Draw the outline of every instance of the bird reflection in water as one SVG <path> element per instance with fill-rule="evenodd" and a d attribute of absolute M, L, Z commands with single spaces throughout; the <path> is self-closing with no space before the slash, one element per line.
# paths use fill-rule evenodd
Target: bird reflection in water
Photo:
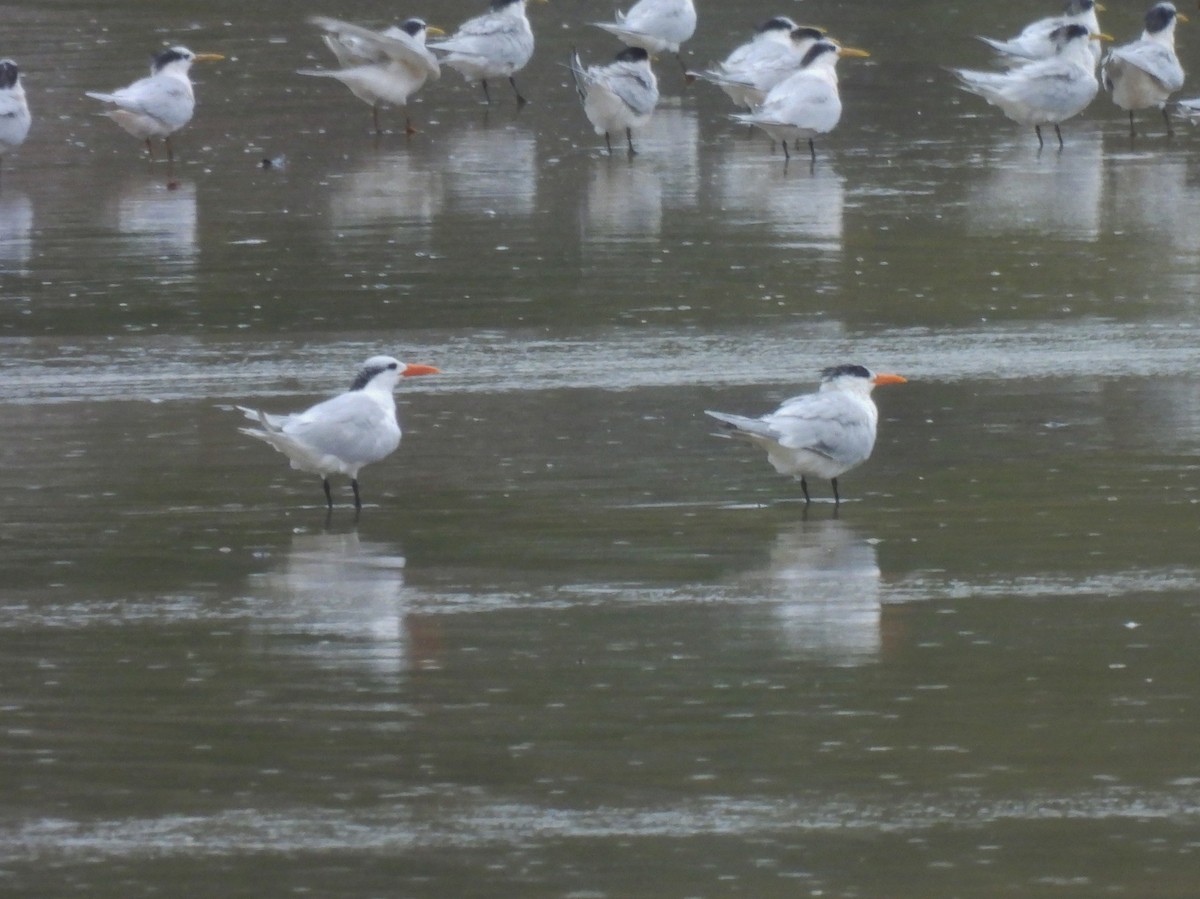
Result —
<path fill-rule="evenodd" d="M 739 585 L 756 591 L 770 603 L 780 634 L 790 650 L 802 657 L 830 665 L 853 666 L 878 662 L 883 648 L 881 577 L 875 545 L 840 519 L 796 522 L 777 533 L 766 566 L 739 579 Z"/>
<path fill-rule="evenodd" d="M 394 545 L 361 540 L 356 531 L 337 532 L 328 530 L 318 533 L 297 533 L 277 568 L 251 576 L 252 603 L 258 628 L 272 648 L 286 643 L 295 652 L 332 664 L 355 663 L 382 673 L 398 673 L 433 663 L 438 654 L 436 630 L 414 624 L 408 613 L 409 597 L 404 580 L 405 559 Z"/>
<path fill-rule="evenodd" d="M 189 269 L 194 265 L 197 254 L 197 197 L 195 184 L 189 181 L 173 182 L 174 186 L 165 186 L 155 178 L 145 177 L 130 177 L 122 184 L 115 206 L 116 227 L 125 239 L 125 255 L 150 260 L 158 260 L 174 269 Z"/>

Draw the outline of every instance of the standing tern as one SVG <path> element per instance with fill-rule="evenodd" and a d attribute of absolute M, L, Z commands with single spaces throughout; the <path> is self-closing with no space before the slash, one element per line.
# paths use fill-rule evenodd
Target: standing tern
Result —
<path fill-rule="evenodd" d="M 875 442 L 879 413 L 870 393 L 878 385 L 906 383 L 906 379 L 896 374 L 877 374 L 860 365 L 851 364 L 827 368 L 822 372 L 822 382 L 818 391 L 788 399 L 775 411 L 757 419 L 713 411 L 704 413 L 721 422 L 724 431 L 717 436 L 743 438 L 766 450 L 769 461 L 778 473 L 799 478 L 806 505 L 811 501 L 805 476 L 831 479 L 835 503 L 840 504 L 837 477 L 869 459 Z"/>
<path fill-rule="evenodd" d="M 1015 37 L 1008 40 L 1001 40 L 984 37 L 979 38 L 1003 57 L 1006 64 L 1017 65 L 1051 57 L 1058 53 L 1058 44 L 1051 34 L 1064 25 L 1074 24 L 1083 25 L 1090 34 L 1101 33 L 1097 14 L 1105 8 L 1094 0 L 1069 0 L 1061 15 L 1041 19 L 1028 25 Z M 1089 45 L 1093 60 L 1093 68 L 1100 58 L 1102 49 L 1098 43 Z"/>
<path fill-rule="evenodd" d="M 149 156 L 153 158 L 152 138 L 161 136 L 166 147 L 169 161 L 174 159 L 170 136 L 189 122 L 193 116 L 195 99 L 189 71 L 195 61 L 222 61 L 224 56 L 214 53 L 194 53 L 183 46 L 174 46 L 160 52 L 152 60 L 151 75 L 110 93 L 86 92 L 87 96 L 112 105 L 106 114 L 127 132 L 145 143 Z"/>
<path fill-rule="evenodd" d="M 1161 2 L 1151 7 L 1145 16 L 1145 27 L 1140 39 L 1111 50 L 1103 62 L 1102 77 L 1106 89 L 1117 106 L 1128 111 L 1131 137 L 1135 135 L 1134 110 L 1155 107 L 1161 110 L 1169 134 L 1173 133 L 1166 105 L 1169 95 L 1183 86 L 1185 76 L 1175 51 L 1175 27 L 1177 21 L 1188 21 L 1187 17 L 1177 11 L 1173 3 Z"/>
<path fill-rule="evenodd" d="M 1018 124 L 1034 126 L 1040 149 L 1044 146 L 1041 130 L 1042 124 L 1053 124 L 1061 149 L 1063 145 L 1060 123 L 1082 112 L 1098 94 L 1099 86 L 1089 45 L 1110 38 L 1106 35 L 1089 33 L 1086 27 L 1076 23 L 1058 27 L 1051 35 L 1059 50 L 1055 56 L 1001 72 L 986 72 L 957 69 L 951 70 L 959 79 L 964 90 L 981 96 Z"/>
<path fill-rule="evenodd" d="M 636 155 L 632 140 L 632 128 L 646 124 L 652 116 L 659 97 L 657 81 L 650 64 L 649 55 L 645 49 L 638 47 L 627 47 L 617 54 L 614 62 L 607 65 L 595 65 L 584 69 L 577 51 L 573 50 L 569 64 L 584 110 L 596 133 L 604 135 L 609 154 L 612 154 L 610 132 L 624 130 L 627 138 L 629 155 Z"/>
<path fill-rule="evenodd" d="M 813 137 L 831 132 L 838 123 L 842 110 L 836 70 L 837 60 L 842 57 L 868 58 L 869 53 L 861 49 L 841 47 L 833 41 L 822 39 L 814 43 L 803 57 L 800 69 L 774 86 L 768 93 L 762 104 L 750 113 L 732 115 L 736 120 L 759 127 L 784 146 L 785 160 L 790 159 L 788 141 L 807 139 L 812 160 L 816 159 Z"/>
<path fill-rule="evenodd" d="M 425 45 L 427 35 L 444 35 L 442 31 L 418 18 L 411 18 L 401 24 L 378 32 L 327 17 L 315 16 L 308 20 L 325 31 L 324 41 L 338 59 L 342 69 L 300 69 L 297 74 L 337 79 L 357 97 L 371 106 L 374 127 L 377 134 L 382 132 L 379 119 L 379 106 L 384 104 L 405 108 L 406 135 L 417 133 L 406 110 L 409 98 L 429 80 L 440 78 L 440 67 L 436 58 Z"/>
<path fill-rule="evenodd" d="M 639 0 L 625 13 L 617 11 L 614 23 L 593 22 L 592 24 L 613 34 L 629 47 L 641 47 L 651 54 L 663 52 L 674 53 L 686 74 L 686 67 L 680 54 L 680 46 L 692 37 L 696 28 L 697 16 L 693 0 Z"/>
<path fill-rule="evenodd" d="M 467 81 L 480 80 L 488 106 L 491 101 L 487 83 L 489 78 L 507 77 L 514 91 L 519 107 L 527 102 L 517 86 L 514 75 L 530 61 L 534 48 L 534 37 L 526 12 L 526 0 L 491 0 L 489 12 L 464 22 L 454 34 L 447 39 L 430 45 L 433 49 L 447 53 L 442 62 L 462 73 Z"/>
<path fill-rule="evenodd" d="M 17 64 L 12 59 L 2 59 L 0 63 L 0 159 L 25 141 L 31 125 L 31 118 Z"/>
<path fill-rule="evenodd" d="M 736 106 L 752 111 L 764 102 L 770 89 L 797 70 L 808 50 L 826 35 L 821 29 L 805 26 L 797 26 L 785 17 L 776 17 L 762 24 L 753 39 L 735 49 L 725 61 L 706 71 L 688 74 L 716 85 L 729 96 Z"/>
<path fill-rule="evenodd" d="M 427 365 L 406 364 L 388 356 L 374 356 L 365 362 L 348 391 L 298 413 L 287 415 L 275 415 L 241 406 L 237 407 L 245 416 L 259 424 L 258 428 L 239 428 L 242 433 L 263 440 L 289 457 L 292 468 L 321 475 L 328 508 L 333 506 L 329 477 L 332 473 L 350 476 L 356 510 L 362 508 L 357 475 L 362 466 L 381 460 L 397 449 L 401 438 L 393 391 L 400 377 L 440 373 L 438 369 Z"/>

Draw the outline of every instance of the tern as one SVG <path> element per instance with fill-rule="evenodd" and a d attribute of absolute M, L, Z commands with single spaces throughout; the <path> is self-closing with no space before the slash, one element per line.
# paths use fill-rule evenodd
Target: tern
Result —
<path fill-rule="evenodd" d="M 826 36 L 821 29 L 805 26 L 797 26 L 787 17 L 776 17 L 762 24 L 752 40 L 738 47 L 721 63 L 707 71 L 690 73 L 695 77 L 716 85 L 729 96 L 736 106 L 752 111 L 764 102 L 769 90 L 799 68 L 805 55 L 812 45 Z"/>
<path fill-rule="evenodd" d="M 314 16 L 308 21 L 326 32 L 322 38 L 337 58 L 342 69 L 298 69 L 300 75 L 332 78 L 341 82 L 357 97 L 371 106 L 374 127 L 377 134 L 382 132 L 379 119 L 379 107 L 385 104 L 406 109 L 406 135 L 417 133 L 407 113 L 408 99 L 428 81 L 436 81 L 440 76 L 440 67 L 436 58 L 425 44 L 427 35 L 444 35 L 443 31 L 417 18 L 411 18 L 401 24 L 378 32 L 328 17 Z"/>
<path fill-rule="evenodd" d="M 1140 39 L 1111 50 L 1103 62 L 1102 80 L 1114 103 L 1129 113 L 1131 137 L 1136 135 L 1133 111 L 1153 107 L 1161 109 L 1168 133 L 1173 133 L 1166 105 L 1168 97 L 1183 86 L 1185 76 L 1175 51 L 1175 28 L 1177 21 L 1189 21 L 1170 2 L 1161 2 L 1152 6 L 1146 14 L 1144 30 Z"/>
<path fill-rule="evenodd" d="M 526 12 L 526 0 L 491 0 L 489 12 L 464 22 L 454 34 L 447 39 L 430 45 L 433 49 L 447 53 L 442 62 L 462 73 L 467 81 L 480 81 L 488 106 L 491 102 L 487 83 L 489 78 L 507 77 L 514 91 L 519 107 L 527 102 L 517 86 L 515 75 L 530 61 L 534 48 L 534 37 Z"/>
<path fill-rule="evenodd" d="M 17 64 L 12 59 L 2 59 L 0 63 L 0 158 L 18 147 L 25 141 L 31 125 L 31 118 Z"/>
<path fill-rule="evenodd" d="M 732 115 L 736 120 L 759 127 L 774 139 L 783 143 L 785 160 L 790 159 L 788 141 L 807 139 L 812 160 L 816 159 L 813 137 L 831 132 L 838 123 L 842 110 L 836 71 L 837 60 L 842 57 L 868 57 L 869 53 L 861 49 L 841 47 L 833 41 L 823 39 L 813 43 L 801 61 L 801 68 L 774 86 L 768 93 L 763 103 L 752 112 Z"/>
<path fill-rule="evenodd" d="M 659 98 L 657 80 L 651 68 L 648 51 L 639 47 L 627 47 L 617 54 L 614 62 L 607 65 L 595 65 L 584 69 L 577 50 L 573 50 L 569 65 L 586 115 L 598 134 L 604 134 L 609 154 L 613 154 L 609 132 L 624 130 L 627 138 L 629 155 L 636 155 L 632 140 L 632 128 L 646 124 L 651 117 Z"/>
<path fill-rule="evenodd" d="M 1058 51 L 1057 43 L 1051 35 L 1060 27 L 1071 24 L 1083 25 L 1090 34 L 1101 33 L 1097 12 L 1105 11 L 1103 6 L 1093 0 L 1069 0 L 1061 15 L 1041 19 L 1028 25 L 1015 37 L 1008 40 L 1000 40 L 980 36 L 979 38 L 1003 57 L 1006 64 L 1017 65 L 1054 56 Z M 1102 47 L 1097 43 L 1089 45 L 1093 59 L 1093 68 L 1100 58 Z"/>
<path fill-rule="evenodd" d="M 837 479 L 842 474 L 865 462 L 871 454 L 876 438 L 878 410 L 870 394 L 876 386 L 906 383 L 906 378 L 895 374 L 877 374 L 860 365 L 850 364 L 827 368 L 823 372 L 819 391 L 787 399 L 775 412 L 756 418 L 710 411 L 704 413 L 720 422 L 724 431 L 717 436 L 742 438 L 766 450 L 769 461 L 778 473 L 799 478 L 806 504 L 811 503 L 806 476 L 831 479 L 835 503 L 840 504 Z"/>
<path fill-rule="evenodd" d="M 1086 27 L 1077 23 L 1058 27 L 1051 36 L 1059 50 L 1055 56 L 1001 72 L 986 72 L 957 69 L 951 70 L 964 90 L 978 95 L 999 108 L 1010 119 L 1020 124 L 1034 127 L 1041 149 L 1044 145 L 1041 130 L 1043 124 L 1054 126 L 1060 148 L 1064 147 L 1060 123 L 1082 112 L 1100 91 L 1089 46 L 1110 36 L 1089 33 Z"/>
<path fill-rule="evenodd" d="M 385 458 L 398 448 L 401 438 L 393 393 L 399 378 L 439 373 L 439 369 L 426 365 L 406 364 L 388 356 L 376 356 L 366 360 L 348 391 L 298 413 L 287 415 L 275 415 L 241 406 L 237 407 L 246 417 L 258 424 L 257 428 L 239 428 L 241 432 L 266 442 L 288 457 L 292 468 L 321 475 L 328 508 L 333 506 L 329 476 L 342 473 L 351 479 L 356 510 L 362 507 L 357 475 L 362 467 Z"/>
<path fill-rule="evenodd" d="M 189 70 L 195 61 L 222 61 L 224 56 L 214 53 L 194 53 L 185 47 L 174 46 L 160 52 L 152 60 L 151 75 L 110 93 L 87 92 L 87 96 L 112 105 L 106 114 L 128 133 L 145 142 L 148 153 L 153 158 L 152 137 L 162 137 L 170 160 L 174 159 L 170 136 L 188 123 L 193 116 L 195 101 Z"/>
<path fill-rule="evenodd" d="M 639 0 L 625 13 L 617 12 L 614 23 L 593 22 L 592 24 L 613 34 L 628 46 L 642 48 L 651 54 L 670 52 L 675 54 L 682 68 L 687 72 L 680 53 L 680 46 L 692 37 L 696 28 L 697 16 L 693 0 Z"/>

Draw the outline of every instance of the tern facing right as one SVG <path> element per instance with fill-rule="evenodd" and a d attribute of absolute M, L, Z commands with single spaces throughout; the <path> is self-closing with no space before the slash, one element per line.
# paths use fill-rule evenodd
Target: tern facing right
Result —
<path fill-rule="evenodd" d="M 534 48 L 534 37 L 526 12 L 526 0 L 491 0 L 489 12 L 464 22 L 454 34 L 446 39 L 430 45 L 434 49 L 448 53 L 443 59 L 445 64 L 459 71 L 467 81 L 480 80 L 488 106 L 491 102 L 487 83 L 489 78 L 506 77 L 513 89 L 519 106 L 524 106 L 527 101 L 518 88 L 515 79 L 515 73 L 523 68 L 531 58 Z"/>
<path fill-rule="evenodd" d="M 837 477 L 868 460 L 875 444 L 878 415 L 871 393 L 876 386 L 905 383 L 907 379 L 895 374 L 877 374 L 860 365 L 850 364 L 827 368 L 822 373 L 822 382 L 818 391 L 788 399 L 774 412 L 756 419 L 708 410 L 704 413 L 720 421 L 725 432 L 718 436 L 742 438 L 766 450 L 769 461 L 778 473 L 798 478 L 807 504 L 811 501 L 805 476 L 831 479 L 835 503 L 840 504 Z"/>
<path fill-rule="evenodd" d="M 174 160 L 170 136 L 189 122 L 193 116 L 195 99 L 189 71 L 195 61 L 223 61 L 223 55 L 212 53 L 194 53 L 183 46 L 174 46 L 160 52 L 152 60 L 151 75 L 110 93 L 86 92 L 87 96 L 112 105 L 105 114 L 131 135 L 144 141 L 149 155 L 153 158 L 152 137 L 163 138 L 168 154 L 168 160 Z"/>
<path fill-rule="evenodd" d="M 1041 130 L 1042 124 L 1053 124 L 1061 148 L 1063 144 L 1060 123 L 1082 112 L 1098 93 L 1099 87 L 1089 46 L 1094 41 L 1106 39 L 1108 35 L 1090 34 L 1083 25 L 1071 24 L 1056 29 L 1052 36 L 1059 50 L 1055 56 L 1002 72 L 986 72 L 956 69 L 950 71 L 959 79 L 964 90 L 978 95 L 999 108 L 1010 119 L 1020 124 L 1034 126 L 1040 148 L 1044 146 Z"/>
<path fill-rule="evenodd" d="M 844 47 L 825 39 L 815 42 L 804 56 L 799 70 L 774 86 L 768 93 L 763 103 L 752 112 L 732 115 L 736 120 L 759 127 L 775 140 L 782 142 L 786 160 L 790 158 L 788 141 L 807 139 L 812 160 L 816 159 L 813 137 L 831 132 L 840 119 L 842 108 L 835 65 L 840 57 L 868 57 L 867 51 Z"/>
<path fill-rule="evenodd" d="M 595 65 L 584 68 L 577 51 L 573 50 L 569 66 L 586 115 L 597 133 L 604 135 L 609 154 L 613 154 L 609 132 L 625 130 L 630 157 L 636 154 L 632 140 L 632 127 L 643 125 L 650 120 L 659 98 L 657 81 L 651 67 L 648 52 L 640 47 L 627 47 L 617 54 L 614 62 L 603 66 Z"/>
<path fill-rule="evenodd" d="M 1060 27 L 1071 24 L 1083 25 L 1091 34 L 1101 33 L 1097 12 L 1105 10 L 1103 6 L 1093 0 L 1069 0 L 1061 15 L 1038 20 L 1025 27 L 1020 34 L 1010 40 L 1000 40 L 984 37 L 979 38 L 1004 57 L 1006 64 L 1017 65 L 1054 56 L 1058 51 L 1057 42 L 1051 35 Z M 1094 65 L 1100 60 L 1101 50 L 1099 43 L 1090 46 Z"/>
<path fill-rule="evenodd" d="M 739 107 L 752 111 L 764 101 L 770 89 L 797 70 L 807 52 L 815 42 L 826 36 L 820 29 L 804 26 L 797 26 L 785 17 L 776 17 L 762 24 L 752 40 L 735 49 L 725 61 L 706 71 L 692 74 L 719 87 Z"/>
<path fill-rule="evenodd" d="M 693 0 L 639 0 L 625 13 L 617 11 L 614 23 L 593 22 L 592 24 L 613 34 L 628 46 L 642 48 L 650 54 L 670 52 L 675 54 L 681 66 L 687 71 L 679 52 L 681 45 L 692 37 L 696 28 L 697 16 Z"/>
<path fill-rule="evenodd" d="M 321 475 L 328 508 L 333 505 L 329 476 L 335 473 L 350 476 L 356 510 L 362 507 L 357 477 L 360 469 L 391 454 L 400 444 L 401 430 L 397 420 L 393 390 L 400 377 L 440 373 L 438 369 L 427 365 L 406 364 L 387 356 L 375 356 L 366 361 L 348 391 L 298 413 L 287 415 L 275 415 L 241 406 L 237 407 L 245 416 L 258 424 L 259 428 L 240 428 L 241 433 L 263 440 L 289 457 L 292 468 Z"/>
<path fill-rule="evenodd" d="M 357 97 L 371 106 L 376 134 L 380 133 L 379 108 L 382 103 L 406 109 L 406 135 L 416 133 L 407 112 L 408 99 L 428 81 L 440 78 L 440 67 L 435 56 L 425 46 L 427 34 L 442 35 L 442 30 L 429 26 L 420 18 L 411 18 L 400 25 L 378 32 L 327 17 L 315 16 L 308 20 L 325 31 L 324 40 L 342 65 L 341 69 L 301 69 L 297 74 L 332 78 L 341 82 Z"/>
<path fill-rule="evenodd" d="M 1102 65 L 1102 79 L 1115 104 L 1129 113 L 1130 135 L 1135 136 L 1134 110 L 1155 107 L 1162 111 L 1168 134 L 1173 133 L 1166 105 L 1168 97 L 1183 86 L 1185 76 L 1175 51 L 1175 28 L 1177 21 L 1188 21 L 1187 17 L 1177 12 L 1173 4 L 1160 1 L 1145 14 L 1145 27 L 1141 38 L 1110 51 Z"/>
<path fill-rule="evenodd" d="M 31 125 L 31 118 L 23 87 L 20 82 L 19 68 L 12 59 L 2 59 L 0 63 L 0 159 L 9 152 L 18 147 L 25 141 Z"/>

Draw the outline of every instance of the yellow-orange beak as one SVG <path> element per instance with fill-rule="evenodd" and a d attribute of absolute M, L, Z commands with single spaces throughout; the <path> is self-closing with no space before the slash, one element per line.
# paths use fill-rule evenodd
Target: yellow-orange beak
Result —
<path fill-rule="evenodd" d="M 426 28 L 426 34 L 432 36 L 438 37 L 446 35 L 446 32 L 437 26 L 427 25 Z"/>
<path fill-rule="evenodd" d="M 852 57 L 855 58 L 870 58 L 870 52 L 858 48 L 848 47 L 841 47 L 838 51 L 838 58 Z"/>
<path fill-rule="evenodd" d="M 198 62 L 223 61 L 225 58 L 222 54 L 204 52 L 205 53 L 195 53 L 193 61 Z"/>
<path fill-rule="evenodd" d="M 436 374 L 441 373 L 439 369 L 429 365 L 413 364 L 407 364 L 401 373 L 402 376 L 406 377 L 422 375 Z"/>
<path fill-rule="evenodd" d="M 1109 34 L 1100 32 L 1102 33 L 1094 33 L 1089 35 L 1089 39 L 1099 41 L 1104 41 L 1113 42 L 1115 38 Z"/>
<path fill-rule="evenodd" d="M 879 386 L 890 384 L 898 384 L 907 383 L 907 379 L 897 374 L 881 373 L 875 376 L 872 382 L 874 385 Z"/>

